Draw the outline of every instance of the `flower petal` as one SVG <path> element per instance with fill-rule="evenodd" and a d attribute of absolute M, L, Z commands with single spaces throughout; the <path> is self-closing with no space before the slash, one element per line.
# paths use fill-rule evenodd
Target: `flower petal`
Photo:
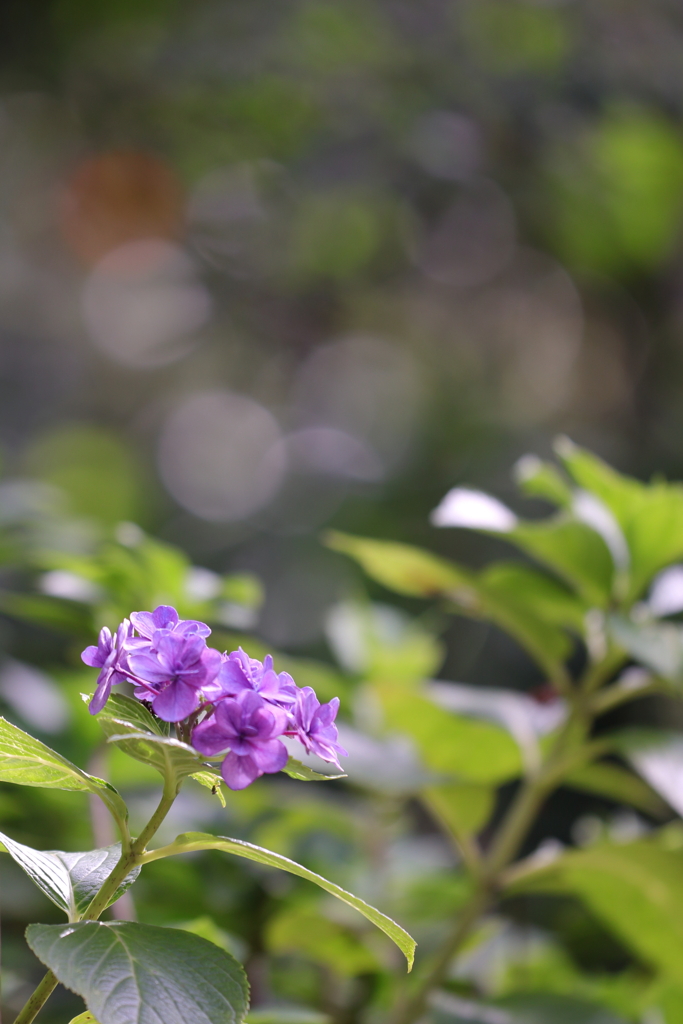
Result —
<path fill-rule="evenodd" d="M 263 773 L 249 754 L 241 757 L 231 752 L 226 757 L 221 766 L 221 773 L 226 783 L 231 790 L 240 790 L 245 788 Z"/>
<path fill-rule="evenodd" d="M 178 722 L 189 716 L 199 706 L 200 700 L 196 689 L 188 686 L 179 680 L 166 687 L 152 702 L 152 707 L 155 714 L 164 721 L 171 722 Z"/>

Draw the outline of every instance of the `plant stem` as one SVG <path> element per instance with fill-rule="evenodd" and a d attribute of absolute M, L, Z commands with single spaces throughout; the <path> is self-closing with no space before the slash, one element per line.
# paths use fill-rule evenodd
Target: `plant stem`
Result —
<path fill-rule="evenodd" d="M 429 995 L 434 988 L 439 986 L 444 979 L 453 958 L 467 938 L 479 918 L 489 907 L 492 893 L 484 884 L 480 883 L 459 918 L 453 931 L 443 944 L 430 968 L 419 981 L 419 985 L 411 997 L 407 999 L 400 1005 L 393 1024 L 411 1024 L 422 1016 L 427 1007 Z"/>
<path fill-rule="evenodd" d="M 49 970 L 31 995 L 15 1020 L 14 1024 L 30 1024 L 34 1019 L 53 991 L 58 984 L 58 980 L 52 971 Z"/>
<path fill-rule="evenodd" d="M 177 795 L 178 788 L 174 780 L 169 777 L 165 783 L 163 792 L 157 808 L 142 832 L 127 849 L 122 849 L 121 857 L 79 920 L 92 921 L 97 920 L 109 904 L 112 897 L 132 869 L 142 863 L 147 845 L 156 832 L 168 813 Z M 57 978 L 50 969 L 45 975 L 15 1019 L 14 1024 L 31 1024 L 59 982 Z"/>
<path fill-rule="evenodd" d="M 480 868 L 472 896 L 460 915 L 454 929 L 427 970 L 416 982 L 412 995 L 399 1005 L 392 1024 L 412 1024 L 422 1016 L 427 1008 L 430 992 L 441 984 L 446 976 L 451 961 L 467 939 L 480 917 L 490 907 L 505 869 L 517 854 L 532 823 L 550 792 L 561 782 L 565 766 L 573 761 L 565 755 L 565 747 L 578 728 L 588 732 L 590 718 L 583 701 L 575 699 L 572 709 L 544 765 L 521 785 Z"/>

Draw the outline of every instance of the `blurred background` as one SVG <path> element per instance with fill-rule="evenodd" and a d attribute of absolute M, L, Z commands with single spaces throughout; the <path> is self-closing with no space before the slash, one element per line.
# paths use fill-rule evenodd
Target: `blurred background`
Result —
<path fill-rule="evenodd" d="M 481 486 L 520 510 L 510 468 L 527 451 L 548 455 L 553 437 L 563 432 L 635 476 L 683 475 L 683 7 L 675 0 L 282 0 L 3 0 L 0 16 L 0 513 L 8 555 L 0 584 L 0 692 L 11 716 L 75 755 L 94 743 L 78 707 L 78 651 L 98 626 L 154 594 L 133 588 L 117 560 L 153 536 L 186 552 L 185 600 L 196 605 L 221 599 L 213 620 L 230 630 L 253 630 L 264 646 L 327 664 L 327 699 L 344 683 L 331 674 L 335 643 L 344 658 L 342 605 L 365 587 L 356 568 L 319 542 L 326 527 L 418 543 L 478 566 L 498 549 L 492 540 L 430 528 L 427 515 L 450 486 Z M 446 678 L 529 689 L 542 681 L 513 644 L 477 625 L 429 623 L 447 645 L 425 662 Z M 0 811 L 38 845 L 79 844 L 66 809 L 80 798 L 3 788 Z M 20 1005 L 31 966 L 19 943 L 25 915 L 7 896 L 9 999 Z M 215 865 L 222 925 L 237 934 L 246 899 L 235 888 L 247 868 Z M 304 970 L 291 993 L 278 966 L 263 992 L 316 1005 L 316 979 Z M 180 865 L 157 865 L 145 920 L 164 917 L 159 895 Z M 329 823 L 324 856 L 344 862 L 348 824 Z M 255 884 L 249 922 L 282 894 Z M 372 973 L 373 951 L 359 946 L 347 977 Z M 183 875 L 191 918 L 202 876 Z M 356 823 L 376 805 L 352 805 L 348 795 L 338 798 Z M 298 836 L 323 818 L 299 810 Z M 258 818 L 266 805 L 245 794 L 241 807 Z M 11 553 L 18 536 L 32 554 L 19 565 Z M 424 855 L 435 871 L 446 856 L 433 845 Z M 259 943 L 252 947 L 251 979 L 259 978 Z M 26 899 L 25 886 L 3 861 L 2 869 Z M 564 803 L 564 831 L 579 812 Z"/>
<path fill-rule="evenodd" d="M 0 16 L 0 438 L 6 477 L 34 478 L 60 490 L 71 514 L 109 524 L 128 519 L 183 548 L 209 569 L 253 570 L 266 586 L 262 636 L 281 647 L 305 648 L 320 642 L 325 609 L 352 586 L 345 563 L 320 549 L 318 533 L 327 525 L 443 546 L 458 543 L 427 528 L 427 514 L 449 486 L 465 481 L 511 497 L 510 465 L 530 448 L 544 455 L 554 434 L 565 432 L 630 472 L 681 474 L 680 389 L 683 372 L 683 134 L 681 130 L 683 14 L 677 2 L 458 0 L 286 3 L 162 0 L 6 2 Z"/>

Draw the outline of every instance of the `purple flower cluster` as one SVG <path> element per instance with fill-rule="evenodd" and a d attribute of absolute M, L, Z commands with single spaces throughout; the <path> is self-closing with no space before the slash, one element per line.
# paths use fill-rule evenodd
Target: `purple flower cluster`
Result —
<path fill-rule="evenodd" d="M 154 612 L 136 612 L 122 622 L 114 636 L 105 626 L 100 632 L 97 646 L 89 646 L 81 655 L 85 664 L 100 669 L 95 692 L 88 708 L 93 715 L 102 710 L 110 695 L 112 685 L 128 681 L 134 685 L 135 697 L 149 704 L 156 717 L 175 724 L 179 733 L 190 736 L 193 747 L 203 756 L 225 755 L 220 771 L 231 790 L 243 789 L 261 775 L 282 770 L 289 756 L 280 736 L 297 737 L 306 750 L 339 767 L 338 756 L 347 754 L 339 744 L 335 720 L 339 705 L 338 698 L 321 705 L 311 687 L 299 688 L 287 672 L 276 673 L 270 654 L 261 662 L 248 656 L 241 648 L 229 654 L 207 647 L 206 638 L 212 630 L 202 622 L 180 619 L 175 608 L 160 605 Z"/>

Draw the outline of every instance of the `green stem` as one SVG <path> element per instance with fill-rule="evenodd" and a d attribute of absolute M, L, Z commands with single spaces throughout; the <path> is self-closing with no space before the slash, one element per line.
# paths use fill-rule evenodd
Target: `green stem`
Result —
<path fill-rule="evenodd" d="M 443 982 L 453 958 L 467 939 L 480 917 L 491 906 L 505 869 L 516 856 L 532 823 L 549 794 L 561 781 L 567 765 L 573 763 L 573 758 L 567 756 L 565 749 L 577 730 L 589 732 L 590 714 L 577 693 L 572 710 L 547 759 L 538 772 L 522 783 L 479 870 L 474 891 L 459 917 L 454 929 L 425 972 L 415 979 L 411 995 L 399 1005 L 392 1024 L 412 1024 L 424 1015 L 431 991 Z"/>
<path fill-rule="evenodd" d="M 650 676 L 649 681 L 644 681 L 641 685 L 629 686 L 619 682 L 595 694 L 591 702 L 592 711 L 597 716 L 615 708 L 626 702 L 657 693 L 665 693 L 667 689 L 664 683 Z"/>
<path fill-rule="evenodd" d="M 109 904 L 111 899 L 131 870 L 143 862 L 147 845 L 156 832 L 168 813 L 177 795 L 178 787 L 170 777 L 166 780 L 160 801 L 154 813 L 138 838 L 122 850 L 121 857 L 80 919 L 88 921 L 97 920 Z M 13 1024 L 31 1024 L 59 982 L 52 971 L 48 971 L 31 995 L 15 1020 Z"/>
<path fill-rule="evenodd" d="M 492 894 L 487 887 L 480 885 L 476 890 L 460 916 L 452 933 L 446 940 L 428 970 L 419 980 L 418 986 L 411 997 L 405 1000 L 399 1008 L 394 1020 L 394 1024 L 410 1024 L 422 1017 L 427 1008 L 429 996 L 432 990 L 440 985 L 446 976 L 450 963 L 465 941 L 479 918 L 489 907 Z"/>

